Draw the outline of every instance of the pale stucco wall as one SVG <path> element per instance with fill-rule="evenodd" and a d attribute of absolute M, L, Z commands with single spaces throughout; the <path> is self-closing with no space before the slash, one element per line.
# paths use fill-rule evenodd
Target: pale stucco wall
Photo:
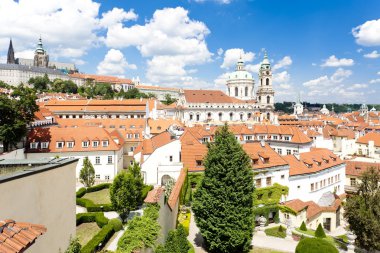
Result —
<path fill-rule="evenodd" d="M 7 219 L 12 219 L 18 222 L 25 222 L 39 224 L 43 225 L 47 228 L 47 232 L 38 238 L 35 243 L 26 251 L 29 253 L 58 253 L 60 248 L 63 253 L 68 246 L 70 235 L 75 236 L 76 228 L 75 193 L 75 186 L 76 182 L 75 175 L 75 168 L 77 163 L 76 161 L 69 164 L 45 171 L 4 182 L 0 182 L 0 201 L 1 205 L 0 212 L 0 220 Z"/>

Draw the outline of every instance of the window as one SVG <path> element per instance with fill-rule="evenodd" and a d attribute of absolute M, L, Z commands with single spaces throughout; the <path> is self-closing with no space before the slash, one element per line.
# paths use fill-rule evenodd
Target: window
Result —
<path fill-rule="evenodd" d="M 130 139 L 132 139 L 133 135 L 134 134 L 127 134 L 127 138 Z"/>
<path fill-rule="evenodd" d="M 271 137 L 273 137 L 273 140 L 278 140 L 278 137 L 279 136 L 275 135 Z"/>
<path fill-rule="evenodd" d="M 103 140 L 102 143 L 103 148 L 104 147 L 108 147 L 109 143 L 108 140 Z"/>
<path fill-rule="evenodd" d="M 209 112 L 207 115 L 207 116 L 209 120 L 212 116 L 213 115 Z"/>
<path fill-rule="evenodd" d="M 70 141 L 72 142 L 67 142 L 67 147 L 69 148 L 73 148 L 74 146 L 74 142 Z"/>
<path fill-rule="evenodd" d="M 288 136 L 286 136 L 284 137 L 285 141 L 290 141 L 290 137 Z"/>
<path fill-rule="evenodd" d="M 109 175 L 105 175 L 105 180 L 108 180 L 106 181 L 110 180 L 110 176 Z"/>
<path fill-rule="evenodd" d="M 314 183 L 312 183 L 311 186 L 311 191 L 314 191 Z"/>
<path fill-rule="evenodd" d="M 134 146 L 130 147 L 129 151 L 130 149 L 130 152 L 133 152 L 134 151 L 136 147 L 132 147 Z"/>
<path fill-rule="evenodd" d="M 193 120 L 193 114 L 190 114 L 189 117 L 190 120 Z"/>
<path fill-rule="evenodd" d="M 139 134 L 134 134 L 134 138 L 137 139 L 139 138 Z"/>
<path fill-rule="evenodd" d="M 248 113 L 247 117 L 249 118 L 247 119 L 251 119 L 252 117 L 252 113 Z"/>
<path fill-rule="evenodd" d="M 229 115 L 230 117 L 231 122 L 233 119 L 233 113 L 231 112 Z"/>
<path fill-rule="evenodd" d="M 209 138 L 207 137 L 203 137 L 202 140 L 203 143 L 207 143 L 209 140 Z"/>
<path fill-rule="evenodd" d="M 289 155 L 291 154 L 291 150 L 289 149 L 286 150 L 288 156 Z"/>
<path fill-rule="evenodd" d="M 281 175 L 281 179 L 285 179 L 285 175 Z"/>
<path fill-rule="evenodd" d="M 202 166 L 202 160 L 196 160 L 196 166 Z"/>
<path fill-rule="evenodd" d="M 113 162 L 113 157 L 112 156 L 108 156 L 108 160 L 107 158 L 108 164 L 112 164 Z"/>
<path fill-rule="evenodd" d="M 37 149 L 38 145 L 38 142 L 34 142 L 30 143 L 30 149 Z"/>
<path fill-rule="evenodd" d="M 267 104 L 270 104 L 270 96 L 267 96 Z"/>
<path fill-rule="evenodd" d="M 256 187 L 259 188 L 261 187 L 261 179 L 256 179 Z"/>
<path fill-rule="evenodd" d="M 198 113 L 196 116 L 196 121 L 199 121 L 200 119 L 200 115 Z"/>
<path fill-rule="evenodd" d="M 299 186 L 298 184 L 297 189 L 300 189 L 300 185 Z"/>
<path fill-rule="evenodd" d="M 248 87 L 245 87 L 245 96 L 248 96 Z"/>
<path fill-rule="evenodd" d="M 57 148 L 63 148 L 64 144 L 64 142 L 57 142 L 56 145 Z"/>
<path fill-rule="evenodd" d="M 82 147 L 87 148 L 89 145 L 89 141 L 83 141 L 82 143 Z"/>
<path fill-rule="evenodd" d="M 252 163 L 254 164 L 258 164 L 258 159 L 252 159 Z"/>
<path fill-rule="evenodd" d="M 98 155 L 95 159 L 95 164 L 100 164 L 100 158 Z"/>
<path fill-rule="evenodd" d="M 173 156 L 169 156 L 169 161 L 172 162 L 173 162 Z"/>
<path fill-rule="evenodd" d="M 266 84 L 268 87 L 269 83 L 269 78 L 266 78 Z"/>
<path fill-rule="evenodd" d="M 222 115 L 224 114 L 220 113 L 219 114 L 219 121 L 222 121 Z"/>
<path fill-rule="evenodd" d="M 243 121 L 243 114 L 240 114 L 240 121 Z"/>
<path fill-rule="evenodd" d="M 319 182 L 315 183 L 315 190 L 318 190 L 318 183 Z"/>
<path fill-rule="evenodd" d="M 350 185 L 352 186 L 356 186 L 356 178 L 350 178 Z"/>
<path fill-rule="evenodd" d="M 49 142 L 42 142 L 41 145 L 42 150 L 43 149 L 47 149 L 49 144 Z"/>
<path fill-rule="evenodd" d="M 282 155 L 282 149 L 280 148 L 278 148 L 278 154 L 281 155 Z"/>
<path fill-rule="evenodd" d="M 238 89 L 239 88 L 235 87 L 235 95 L 237 98 L 238 94 Z"/>
<path fill-rule="evenodd" d="M 99 145 L 99 141 L 93 141 L 92 144 L 93 147 L 98 147 Z"/>
<path fill-rule="evenodd" d="M 338 181 L 340 181 L 340 174 L 338 174 Z"/>
<path fill-rule="evenodd" d="M 96 174 L 95 177 L 96 179 L 100 179 L 100 174 Z"/>
<path fill-rule="evenodd" d="M 266 184 L 267 186 L 271 186 L 272 184 L 271 177 L 267 177 L 266 180 Z"/>
<path fill-rule="evenodd" d="M 249 136 L 245 136 L 245 140 L 249 140 L 247 141 L 252 140 L 252 136 L 248 135 Z"/>

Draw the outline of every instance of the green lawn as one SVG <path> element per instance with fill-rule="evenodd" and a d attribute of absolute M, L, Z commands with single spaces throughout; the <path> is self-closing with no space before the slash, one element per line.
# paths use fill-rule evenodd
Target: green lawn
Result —
<path fill-rule="evenodd" d="M 88 199 L 94 202 L 94 204 L 111 204 L 110 197 L 109 189 L 107 188 L 99 191 L 87 193 L 82 197 Z"/>
<path fill-rule="evenodd" d="M 279 231 L 280 226 L 276 226 L 277 227 L 273 227 L 271 228 L 265 229 L 265 232 L 267 236 L 272 236 L 281 238 L 285 238 L 286 236 L 286 228 L 283 226 L 280 227 L 282 227 L 282 231 Z"/>
<path fill-rule="evenodd" d="M 283 253 L 285 252 L 278 251 L 267 249 L 259 248 L 255 247 L 249 252 L 252 253 Z"/>
<path fill-rule="evenodd" d="M 90 223 L 83 223 L 76 227 L 76 235 L 78 239 L 80 244 L 83 246 L 89 241 L 93 238 L 93 236 L 99 232 L 100 230 L 100 229 L 96 223 L 97 222 L 94 222 Z"/>
<path fill-rule="evenodd" d="M 298 232 L 313 236 L 315 236 L 315 231 L 310 229 L 309 229 L 306 231 L 301 230 L 298 228 L 294 229 Z"/>

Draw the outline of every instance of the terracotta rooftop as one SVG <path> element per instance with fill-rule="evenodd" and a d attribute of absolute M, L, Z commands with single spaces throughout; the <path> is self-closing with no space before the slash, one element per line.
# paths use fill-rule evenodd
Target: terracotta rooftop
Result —
<path fill-rule="evenodd" d="M 294 155 L 288 155 L 283 157 L 284 159 L 290 165 L 289 174 L 290 176 L 306 174 L 315 173 L 332 167 L 338 165 L 345 163 L 331 151 L 327 149 L 314 149 L 309 152 L 301 153 L 299 159 Z M 322 160 L 322 162 L 318 164 L 318 161 Z"/>
<path fill-rule="evenodd" d="M 379 170 L 380 172 L 380 163 L 372 162 L 374 163 L 369 162 L 353 161 L 346 161 L 346 175 L 355 176 L 359 176 L 364 172 L 370 168 L 373 167 Z"/>
<path fill-rule="evenodd" d="M 134 154 L 136 154 L 140 152 L 144 155 L 152 154 L 156 149 L 165 145 L 175 140 L 169 132 L 165 131 L 155 136 L 150 139 L 144 139 L 140 145 L 138 146 L 134 152 Z"/>
<path fill-rule="evenodd" d="M 70 74 L 71 77 L 85 79 L 91 79 L 95 81 L 96 82 L 102 83 L 121 84 L 132 84 L 132 82 L 130 79 L 120 78 L 113 76 L 108 76 L 91 74 L 87 74 L 73 73 L 75 74 Z"/>
<path fill-rule="evenodd" d="M 249 103 L 253 103 L 253 101 L 250 101 L 240 100 L 229 96 L 220 90 L 184 90 L 185 99 L 187 103 L 238 103 L 242 104 Z"/>
<path fill-rule="evenodd" d="M 182 135 L 180 138 L 181 144 L 181 160 L 183 164 L 184 168 L 186 168 L 191 172 L 198 171 L 202 171 L 204 170 L 203 161 L 204 156 L 208 153 L 208 149 L 205 144 L 200 143 L 198 139 L 192 134 L 192 132 L 187 129 Z"/>
<path fill-rule="evenodd" d="M 156 86 L 140 85 L 136 85 L 135 87 L 142 90 L 149 90 L 166 91 L 172 91 L 179 92 L 180 89 L 178 88 L 164 87 L 160 86 Z"/>
<path fill-rule="evenodd" d="M 176 125 L 182 127 L 183 127 L 183 125 L 180 121 L 171 119 L 153 119 L 149 118 L 148 121 L 148 126 L 149 124 L 151 134 L 155 135 L 165 131 L 172 125 Z"/>
<path fill-rule="evenodd" d="M 252 160 L 257 160 L 252 162 L 252 168 L 255 169 L 269 168 L 271 167 L 282 166 L 287 165 L 287 162 L 276 152 L 267 144 L 263 144 L 265 145 L 263 147 L 260 142 L 255 142 L 251 143 L 247 143 L 242 145 L 243 148 L 246 153 L 250 156 Z"/>
<path fill-rule="evenodd" d="M 168 204 L 172 211 L 173 210 L 174 210 L 179 199 L 181 190 L 186 178 L 187 174 L 187 173 L 186 169 L 182 169 L 178 178 L 173 188 L 168 200 Z"/>
<path fill-rule="evenodd" d="M 42 225 L 20 222 L 16 222 L 13 220 L 5 220 L 0 222 L 0 253 L 16 253 L 23 252 L 32 245 L 39 236 L 43 234 L 48 230 Z"/>
<path fill-rule="evenodd" d="M 147 196 L 144 200 L 145 203 L 158 203 L 161 197 L 165 190 L 161 187 L 157 187 L 148 192 Z"/>
<path fill-rule="evenodd" d="M 371 141 L 374 141 L 374 145 L 377 147 L 380 147 L 380 133 L 375 132 L 371 132 L 359 138 L 357 138 L 359 139 L 355 142 L 363 144 L 368 144 L 370 140 Z"/>

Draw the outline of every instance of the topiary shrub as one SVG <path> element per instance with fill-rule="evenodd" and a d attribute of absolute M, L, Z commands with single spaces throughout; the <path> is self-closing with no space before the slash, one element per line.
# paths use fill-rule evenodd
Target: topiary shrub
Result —
<path fill-rule="evenodd" d="M 307 228 L 305 222 L 303 221 L 300 227 L 300 230 L 305 231 L 307 231 Z"/>
<path fill-rule="evenodd" d="M 284 228 L 280 225 L 278 228 L 278 232 L 281 232 L 279 233 L 284 232 Z"/>
<path fill-rule="evenodd" d="M 107 188 L 110 188 L 111 183 L 104 183 L 100 184 L 90 187 L 89 186 L 86 190 L 87 193 L 99 191 Z"/>
<path fill-rule="evenodd" d="M 295 253 L 338 253 L 337 249 L 334 245 L 327 241 L 319 238 L 303 238 L 298 244 L 296 248 Z"/>
<path fill-rule="evenodd" d="M 320 238 L 326 238 L 326 235 L 323 229 L 321 224 L 319 224 L 316 231 L 315 232 L 315 237 Z"/>
<path fill-rule="evenodd" d="M 76 215 L 76 224 L 77 226 L 83 223 L 85 223 L 96 222 L 99 227 L 102 227 L 109 223 L 108 222 L 109 220 L 103 215 L 105 214 L 98 212 L 100 213 L 93 212 L 95 213 L 81 213 Z"/>
<path fill-rule="evenodd" d="M 83 187 L 79 189 L 76 193 L 76 197 L 79 198 L 83 197 L 86 193 L 86 188 Z"/>
<path fill-rule="evenodd" d="M 108 241 L 112 236 L 114 233 L 114 229 L 112 225 L 111 224 L 107 224 L 81 249 L 81 253 L 92 253 L 97 251 L 104 247 Z"/>
<path fill-rule="evenodd" d="M 108 224 L 111 224 L 113 227 L 115 232 L 116 232 L 120 231 L 123 227 L 122 223 L 119 219 L 115 218 L 113 219 L 111 219 Z"/>

